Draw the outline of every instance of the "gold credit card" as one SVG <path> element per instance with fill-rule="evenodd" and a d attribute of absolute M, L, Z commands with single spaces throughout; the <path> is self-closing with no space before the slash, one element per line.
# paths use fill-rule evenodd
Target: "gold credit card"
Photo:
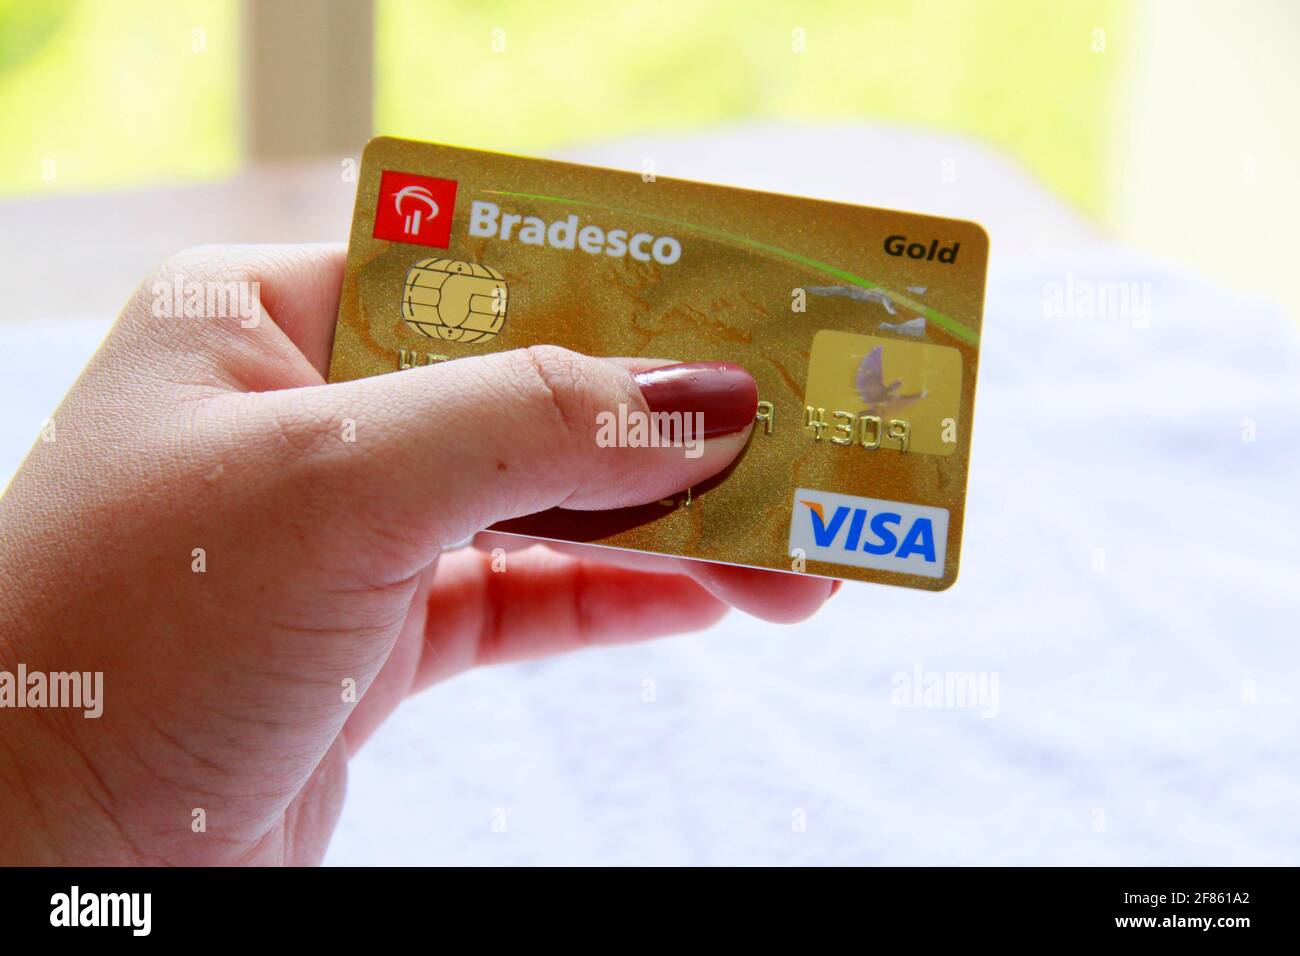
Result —
<path fill-rule="evenodd" d="M 733 469 L 668 501 L 606 512 L 551 511 L 505 522 L 495 530 L 755 567 L 940 590 L 952 585 L 958 573 L 988 249 L 983 228 L 968 222 L 380 137 L 368 145 L 363 156 L 329 380 L 342 381 L 480 354 L 550 343 L 594 356 L 669 357 L 675 362 L 722 361 L 744 366 L 757 381 L 760 402 L 749 444 Z"/>

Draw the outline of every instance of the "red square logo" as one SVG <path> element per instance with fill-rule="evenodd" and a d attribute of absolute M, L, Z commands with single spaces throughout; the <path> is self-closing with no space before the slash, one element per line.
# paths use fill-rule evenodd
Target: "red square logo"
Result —
<path fill-rule="evenodd" d="M 382 172 L 373 235 L 376 239 L 416 244 L 446 249 L 449 245 L 457 186 L 456 181 L 386 170 Z"/>

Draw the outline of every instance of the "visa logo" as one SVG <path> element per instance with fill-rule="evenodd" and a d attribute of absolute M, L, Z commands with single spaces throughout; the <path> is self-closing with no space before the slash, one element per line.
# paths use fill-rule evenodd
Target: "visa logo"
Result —
<path fill-rule="evenodd" d="M 794 494 L 789 544 L 792 555 L 798 548 L 811 560 L 940 578 L 944 573 L 949 513 L 946 509 L 798 488 Z"/>

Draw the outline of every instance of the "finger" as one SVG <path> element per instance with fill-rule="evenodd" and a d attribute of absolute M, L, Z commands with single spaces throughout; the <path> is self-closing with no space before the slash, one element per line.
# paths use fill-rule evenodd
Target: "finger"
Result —
<path fill-rule="evenodd" d="M 355 752 L 408 695 L 477 665 L 517 660 L 592 646 L 628 642 L 705 628 L 725 614 L 727 607 L 684 575 L 640 572 L 567 557 L 539 547 L 511 555 L 505 567 L 477 551 L 463 550 L 442 556 L 435 571 L 422 572 L 424 598 L 413 606 L 386 663 L 348 719 L 345 730 L 349 750 Z"/>
<path fill-rule="evenodd" d="M 510 555 L 503 569 L 494 570 L 491 558 L 469 550 L 442 558 L 429 595 L 423 653 L 410 686 L 413 692 L 471 666 L 517 661 L 599 645 L 618 644 L 702 629 L 722 618 L 727 606 L 685 575 L 639 571 L 566 556 L 538 548 Z"/>
<path fill-rule="evenodd" d="M 488 531 L 484 531 L 474 535 L 471 543 L 474 548 L 482 552 L 489 553 L 496 551 L 511 553 L 537 546 L 543 543 L 537 539 L 519 535 L 501 533 Z"/>
<path fill-rule="evenodd" d="M 356 522 L 418 547 L 418 559 L 428 562 L 431 546 L 458 541 L 501 520 L 558 507 L 583 510 L 620 508 L 660 500 L 719 473 L 742 451 L 748 439 L 757 405 L 757 389 L 751 376 L 737 366 L 714 364 L 660 368 L 634 375 L 621 365 L 547 345 L 438 364 L 351 382 L 265 394 L 228 396 L 262 437 L 293 471 L 285 474 L 305 486 L 295 490 L 339 527 Z M 677 446 L 643 447 L 657 425 L 650 412 L 677 415 Z M 614 427 L 619 419 L 646 423 L 638 440 Z M 338 441 L 340 422 L 354 422 L 353 441 Z"/>
<path fill-rule="evenodd" d="M 230 268 L 242 269 L 259 282 L 261 302 L 271 318 L 323 377 L 327 375 L 346 259 L 346 246 L 338 243 L 248 246 L 218 248 Z"/>
<path fill-rule="evenodd" d="M 622 548 L 539 539 L 517 534 L 488 531 L 476 535 L 473 541 L 474 548 L 489 554 L 503 552 L 508 554 L 534 547 L 544 547 L 557 553 L 564 554 L 577 558 L 629 569 L 665 574 L 684 574 L 686 562 L 682 559 L 671 556 L 634 551 Z"/>
<path fill-rule="evenodd" d="M 775 623 L 795 623 L 815 613 L 827 599 L 837 591 L 842 582 L 810 575 L 771 571 L 594 545 L 532 539 L 520 535 L 486 532 L 475 536 L 474 547 L 489 552 L 498 549 L 508 553 L 541 544 L 554 551 L 591 561 L 635 570 L 683 574 L 691 577 L 717 597 L 739 610 Z"/>
<path fill-rule="evenodd" d="M 215 245 L 191 248 L 169 258 L 155 277 L 145 281 L 135 305 L 139 326 L 155 338 L 158 326 L 157 297 L 164 293 L 171 307 L 160 310 L 167 316 L 177 320 L 178 343 L 190 359 L 207 353 L 229 367 L 225 371 L 249 371 L 251 379 L 237 383 L 252 391 L 317 384 L 327 376 L 346 255 L 345 247 L 339 244 L 304 244 L 300 245 Z M 203 318 L 220 323 L 221 336 L 208 336 L 199 352 L 194 349 L 194 318 Z M 200 293 L 195 305 L 204 313 L 200 316 L 175 315 L 185 307 L 185 296 L 195 289 Z M 278 362 L 247 362 L 239 369 L 240 347 L 254 355 L 270 353 Z M 304 368 L 315 369 L 316 375 L 294 377 L 291 358 L 301 356 Z M 289 357 L 277 354 L 282 346 L 291 352 Z M 215 299 L 206 295 L 209 290 L 223 293 Z M 211 306 L 220 314 L 206 314 Z"/>
<path fill-rule="evenodd" d="M 656 368 L 678 364 L 678 360 L 669 358 L 635 357 L 611 357 L 606 360 L 622 367 L 635 374 L 636 373 Z"/>
<path fill-rule="evenodd" d="M 694 580 L 716 597 L 747 613 L 774 623 L 795 623 L 813 615 L 837 589 L 838 581 L 799 573 L 774 571 L 725 565 L 704 561 L 688 561 L 687 572 Z"/>

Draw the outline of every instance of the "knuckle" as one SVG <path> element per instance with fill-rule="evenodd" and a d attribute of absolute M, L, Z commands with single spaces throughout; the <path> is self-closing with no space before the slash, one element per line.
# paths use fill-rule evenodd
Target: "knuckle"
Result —
<path fill-rule="evenodd" d="M 585 435 L 593 427 L 597 401 L 593 391 L 588 359 L 578 353 L 556 346 L 539 345 L 522 350 L 523 359 L 530 373 L 528 390 L 537 400 L 550 408 L 564 429 L 576 435 Z"/>
<path fill-rule="evenodd" d="M 201 279 L 212 279 L 227 278 L 238 279 L 247 277 L 247 269 L 234 264 L 229 257 L 230 248 L 215 244 L 208 244 L 188 247 L 172 254 L 162 264 L 159 271 L 167 277 L 183 276 Z"/>
<path fill-rule="evenodd" d="M 289 401 L 267 402 L 266 422 L 268 434 L 280 458 L 285 461 L 298 463 L 314 472 L 326 468 L 334 458 L 340 444 L 335 422 L 323 418 L 304 405 Z"/>
<path fill-rule="evenodd" d="M 156 331 L 188 329 L 193 325 L 182 320 L 204 315 L 210 302 L 220 302 L 220 312 L 228 307 L 232 288 L 238 294 L 238 283 L 246 283 L 251 279 L 248 267 L 231 261 L 229 248 L 216 245 L 204 245 L 186 248 L 167 257 L 137 287 L 123 315 L 129 325 L 134 327 L 145 326 Z"/>

